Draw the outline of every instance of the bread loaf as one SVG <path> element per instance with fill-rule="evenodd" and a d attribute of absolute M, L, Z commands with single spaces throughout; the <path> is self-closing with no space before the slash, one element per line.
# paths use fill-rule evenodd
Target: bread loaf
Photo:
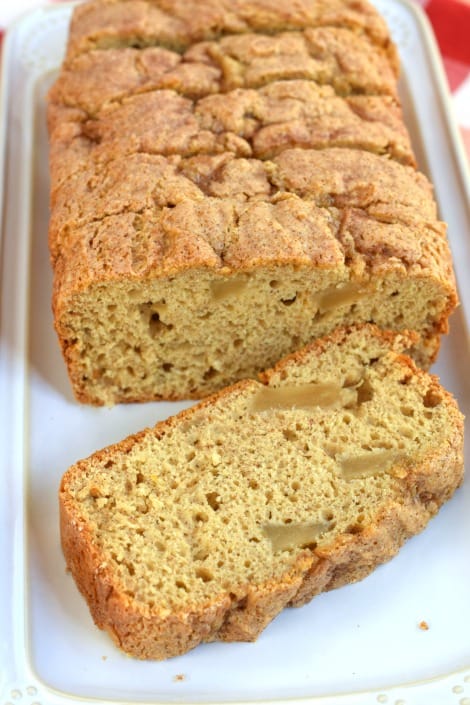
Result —
<path fill-rule="evenodd" d="M 181 654 L 205 640 L 253 640 L 285 605 L 301 606 L 318 593 L 361 579 L 381 563 L 391 558 L 408 538 L 422 529 L 461 482 L 463 469 L 463 419 L 453 398 L 440 386 L 437 379 L 417 367 L 402 351 L 413 344 L 416 335 L 386 333 L 366 324 L 349 330 L 341 329 L 284 360 L 262 376 L 262 382 L 242 381 L 180 414 L 77 463 L 63 477 L 60 494 L 62 544 L 67 563 L 98 627 L 106 629 L 119 647 L 138 658 L 161 659 Z"/>
<path fill-rule="evenodd" d="M 398 57 L 383 20 L 368 2 L 304 0 L 294 3 L 282 0 L 93 0 L 75 8 L 65 62 L 49 97 L 51 188 L 50 250 L 54 271 L 54 322 L 77 399 L 94 404 L 201 397 L 274 364 L 280 357 L 341 326 L 371 321 L 384 328 L 419 332 L 411 355 L 426 368 L 435 358 L 457 298 L 445 225 L 439 221 L 430 183 L 417 170 L 397 93 Z"/>

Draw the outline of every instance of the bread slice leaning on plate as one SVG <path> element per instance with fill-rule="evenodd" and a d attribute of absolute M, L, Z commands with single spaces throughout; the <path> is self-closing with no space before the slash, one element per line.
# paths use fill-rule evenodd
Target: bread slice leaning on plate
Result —
<path fill-rule="evenodd" d="M 261 376 L 261 381 L 243 380 L 177 415 L 78 462 L 65 473 L 60 488 L 61 533 L 66 562 L 99 627 L 107 630 L 121 649 L 138 658 L 162 659 L 184 653 L 204 641 L 253 640 L 286 605 L 302 606 L 316 594 L 361 579 L 397 553 L 404 541 L 421 530 L 461 483 L 463 472 L 463 418 L 452 396 L 441 387 L 437 378 L 417 368 L 403 350 L 416 343 L 414 334 L 388 333 L 368 325 L 341 330 L 286 358 Z"/>

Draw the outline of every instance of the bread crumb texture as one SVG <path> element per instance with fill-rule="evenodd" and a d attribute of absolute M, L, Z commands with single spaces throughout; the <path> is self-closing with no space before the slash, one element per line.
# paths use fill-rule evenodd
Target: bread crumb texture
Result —
<path fill-rule="evenodd" d="M 51 193 L 50 248 L 54 274 L 53 302 L 55 325 L 76 398 L 94 404 L 202 397 L 275 364 L 276 360 L 340 326 L 372 321 L 383 328 L 419 331 L 410 353 L 425 368 L 434 360 L 457 298 L 445 226 L 438 218 L 430 183 L 417 170 L 397 91 L 398 58 L 385 24 L 371 4 L 358 0 L 103 0 L 91 0 L 74 9 L 65 61 L 49 95 Z"/>
<path fill-rule="evenodd" d="M 289 357 L 264 374 L 261 382 L 247 379 L 172 418 L 77 463 L 63 477 L 60 494 L 62 544 L 67 563 L 99 627 L 106 629 L 120 648 L 139 658 L 162 659 L 186 652 L 204 640 L 253 640 L 284 606 L 304 604 L 316 594 L 363 578 L 379 564 L 391 558 L 407 538 L 420 531 L 461 482 L 463 469 L 463 420 L 454 400 L 431 375 L 420 370 L 402 351 L 409 347 L 415 335 L 383 333 L 371 325 L 339 330 Z"/>

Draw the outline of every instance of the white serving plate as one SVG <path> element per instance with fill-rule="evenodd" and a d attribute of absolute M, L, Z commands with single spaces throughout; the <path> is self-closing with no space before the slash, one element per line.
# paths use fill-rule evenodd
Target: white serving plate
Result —
<path fill-rule="evenodd" d="M 317 597 L 306 608 L 285 610 L 253 644 L 209 644 L 165 663 L 137 662 L 118 652 L 105 634 L 94 628 L 86 606 L 65 568 L 59 545 L 57 491 L 61 475 L 76 460 L 186 406 L 182 404 L 159 403 L 100 409 L 82 407 L 73 400 L 53 330 L 50 310 L 51 278 L 47 254 L 48 174 L 44 97 L 61 61 L 71 8 L 62 4 L 28 14 L 12 28 L 4 46 L 0 144 L 3 148 L 3 222 L 0 339 L 0 604 L 0 705 L 19 702 L 31 705 L 60 705 L 82 699 L 90 703 L 226 703 L 280 702 L 284 705 L 372 705 L 470 705 L 470 484 L 468 480 L 421 535 L 411 540 L 395 559 L 358 584 Z M 456 395 L 464 412 L 470 411 L 469 349 L 470 251 L 469 179 L 449 107 L 442 71 L 429 29 L 421 14 L 403 0 L 376 0 L 391 27 L 403 60 L 402 92 L 406 114 L 422 169 L 434 180 L 442 217 L 447 220 L 462 302 L 436 368 L 446 386 Z M 423 619 L 430 625 L 426 632 L 417 626 Z"/>

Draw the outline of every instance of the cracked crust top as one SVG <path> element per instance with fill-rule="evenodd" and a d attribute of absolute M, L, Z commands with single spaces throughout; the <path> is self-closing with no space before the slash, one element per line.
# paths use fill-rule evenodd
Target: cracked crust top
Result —
<path fill-rule="evenodd" d="M 441 222 L 437 221 L 431 190 L 423 176 L 394 162 L 414 166 L 414 157 L 396 95 L 397 60 L 385 24 L 372 5 L 354 0 L 300 0 L 295 3 L 266 0 L 206 0 L 203 4 L 177 0 L 93 0 L 74 10 L 67 60 L 49 98 L 49 126 L 51 134 L 51 251 L 57 266 L 56 291 L 59 298 L 97 277 L 107 280 L 124 275 L 176 272 L 189 266 L 250 269 L 255 263 L 281 261 L 297 264 L 366 267 L 388 260 L 392 266 L 431 268 L 441 281 L 452 275 Z M 120 217 L 120 233 L 111 241 L 106 234 L 114 231 Z M 81 266 L 66 271 L 78 255 Z"/>
<path fill-rule="evenodd" d="M 107 49 L 118 46 L 146 46 L 157 45 L 182 51 L 195 42 L 216 39 L 229 35 L 255 32 L 268 35 L 287 30 L 302 30 L 309 27 L 345 27 L 360 35 L 364 34 L 389 53 L 390 59 L 397 66 L 397 55 L 384 21 L 370 3 L 362 0 L 298 0 L 294 2 L 286 0 L 206 0 L 203 4 L 197 0 L 94 0 L 76 8 L 70 32 L 67 59 L 96 48 Z"/>
<path fill-rule="evenodd" d="M 122 276 L 163 276 L 194 266 L 215 268 L 248 269 L 261 262 L 303 262 L 305 266 L 358 267 L 382 266 L 392 259 L 389 266 L 416 267 L 443 280 L 452 276 L 450 262 L 446 257 L 445 227 L 436 220 L 436 208 L 429 182 L 414 170 L 371 154 L 342 149 L 317 150 L 287 150 L 270 162 L 238 159 L 229 154 L 188 159 L 137 154 L 125 159 L 115 159 L 98 169 L 91 166 L 63 185 L 57 193 L 51 223 L 51 251 L 65 263 L 68 258 L 72 279 L 61 287 L 70 290 L 82 269 L 85 279 L 108 280 Z M 141 252 L 138 267 L 132 253 Z"/>
<path fill-rule="evenodd" d="M 343 27 L 310 27 L 297 32 L 281 32 L 275 35 L 244 34 L 223 37 L 218 41 L 199 42 L 189 47 L 183 54 L 158 46 L 140 49 L 125 47 L 105 51 L 93 50 L 78 56 L 65 65 L 50 93 L 50 102 L 82 109 L 92 118 L 105 105 L 135 94 L 160 89 L 170 89 L 190 98 L 200 98 L 213 93 L 222 93 L 239 88 L 259 88 L 274 81 L 299 79 L 310 80 L 322 85 L 331 85 L 338 95 L 388 95 L 397 99 L 396 68 L 390 61 L 387 53 L 367 38 Z"/>

